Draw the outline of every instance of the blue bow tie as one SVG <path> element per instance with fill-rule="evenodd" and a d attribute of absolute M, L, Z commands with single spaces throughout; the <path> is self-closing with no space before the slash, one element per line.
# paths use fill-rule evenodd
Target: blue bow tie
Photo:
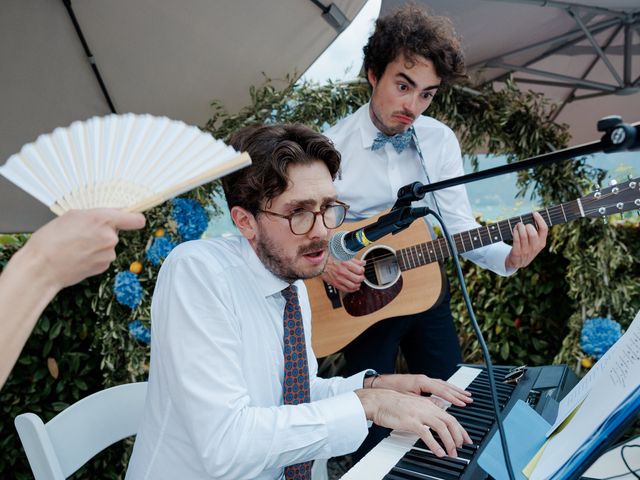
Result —
<path fill-rule="evenodd" d="M 377 136 L 374 140 L 371 148 L 374 151 L 381 149 L 388 142 L 390 142 L 398 154 L 408 147 L 411 143 L 414 129 L 411 127 L 404 132 L 391 136 L 386 135 L 382 132 L 378 132 Z"/>

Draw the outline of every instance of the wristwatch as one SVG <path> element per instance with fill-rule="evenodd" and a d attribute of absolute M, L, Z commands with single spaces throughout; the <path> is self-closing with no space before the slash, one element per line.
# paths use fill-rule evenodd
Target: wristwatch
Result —
<path fill-rule="evenodd" d="M 365 372 L 363 380 L 363 388 L 366 388 L 364 383 L 366 379 L 370 378 L 374 378 L 374 379 L 380 376 L 376 371 L 372 369 L 369 369 L 366 371 Z M 372 379 L 372 383 L 373 385 L 373 380 Z M 370 389 L 371 387 L 372 385 L 370 385 Z"/>

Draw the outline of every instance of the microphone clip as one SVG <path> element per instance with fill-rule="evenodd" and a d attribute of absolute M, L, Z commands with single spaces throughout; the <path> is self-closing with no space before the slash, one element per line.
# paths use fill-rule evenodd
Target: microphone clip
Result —
<path fill-rule="evenodd" d="M 414 207 L 404 206 L 396 209 L 392 209 L 386 214 L 382 216 L 378 219 L 377 223 L 385 225 L 392 225 L 393 229 L 390 233 L 395 235 L 409 227 L 413 221 L 430 213 L 430 209 L 427 207 Z M 420 182 L 414 182 L 416 183 L 421 185 Z"/>

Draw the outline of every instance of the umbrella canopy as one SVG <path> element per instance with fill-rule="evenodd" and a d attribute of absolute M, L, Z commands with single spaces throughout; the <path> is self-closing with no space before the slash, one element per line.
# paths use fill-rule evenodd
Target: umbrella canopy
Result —
<path fill-rule="evenodd" d="M 597 140 L 603 135 L 596 131 L 597 120 L 607 115 L 620 114 L 627 123 L 640 121 L 640 3 L 636 0 L 583 0 L 579 1 L 527 0 L 418 0 L 436 14 L 450 17 L 463 42 L 466 61 L 474 83 L 494 82 L 497 88 L 506 77 L 516 80 L 521 88 L 541 92 L 559 106 L 553 117 L 556 122 L 569 124 L 572 136 L 571 146 Z M 382 0 L 381 15 L 403 4 L 404 0 Z"/>
<path fill-rule="evenodd" d="M 68 0 L 3 0 L 0 6 L 0 62 L 3 74 L 0 78 L 0 165 L 23 146 L 57 127 L 98 115 L 129 112 L 162 115 L 194 125 L 203 125 L 211 115 L 210 102 L 216 98 L 233 112 L 250 103 L 249 86 L 262 84 L 266 77 L 284 81 L 286 74 L 302 74 L 359 12 L 366 0 L 218 0 L 108 0 L 86 0 L 75 2 Z M 0 176 L 0 232 L 32 231 L 52 217 L 48 209 Z"/>

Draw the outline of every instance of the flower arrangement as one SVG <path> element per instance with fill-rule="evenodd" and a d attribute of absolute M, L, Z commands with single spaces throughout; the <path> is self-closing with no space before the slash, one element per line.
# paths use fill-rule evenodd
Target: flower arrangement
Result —
<path fill-rule="evenodd" d="M 144 291 L 136 274 L 130 271 L 122 271 L 117 273 L 115 277 L 113 290 L 116 300 L 120 303 L 134 309 L 141 303 Z"/>
<path fill-rule="evenodd" d="M 617 321 L 603 317 L 587 319 L 583 324 L 580 337 L 580 348 L 585 354 L 596 359 L 600 359 L 606 352 L 622 335 L 621 325 Z"/>
<path fill-rule="evenodd" d="M 195 200 L 183 198 L 177 198 L 172 201 L 172 217 L 177 224 L 177 232 L 183 242 L 200 238 L 206 229 L 209 223 L 209 216 L 203 206 Z"/>
<path fill-rule="evenodd" d="M 139 342 L 148 345 L 150 341 L 150 331 L 148 327 L 150 318 L 149 306 L 143 300 L 145 296 L 145 289 L 142 285 L 153 287 L 158 268 L 169 254 L 179 243 L 200 238 L 207 228 L 209 223 L 209 212 L 198 199 L 187 198 L 177 198 L 166 204 L 166 215 L 162 221 L 163 226 L 153 225 L 152 233 L 148 239 L 142 255 L 131 252 L 137 257 L 143 259 L 130 262 L 127 270 L 118 271 L 113 278 L 112 285 L 113 296 L 117 303 L 131 310 L 130 322 L 126 325 L 129 334 Z M 110 307 L 105 311 L 110 312 Z"/>

